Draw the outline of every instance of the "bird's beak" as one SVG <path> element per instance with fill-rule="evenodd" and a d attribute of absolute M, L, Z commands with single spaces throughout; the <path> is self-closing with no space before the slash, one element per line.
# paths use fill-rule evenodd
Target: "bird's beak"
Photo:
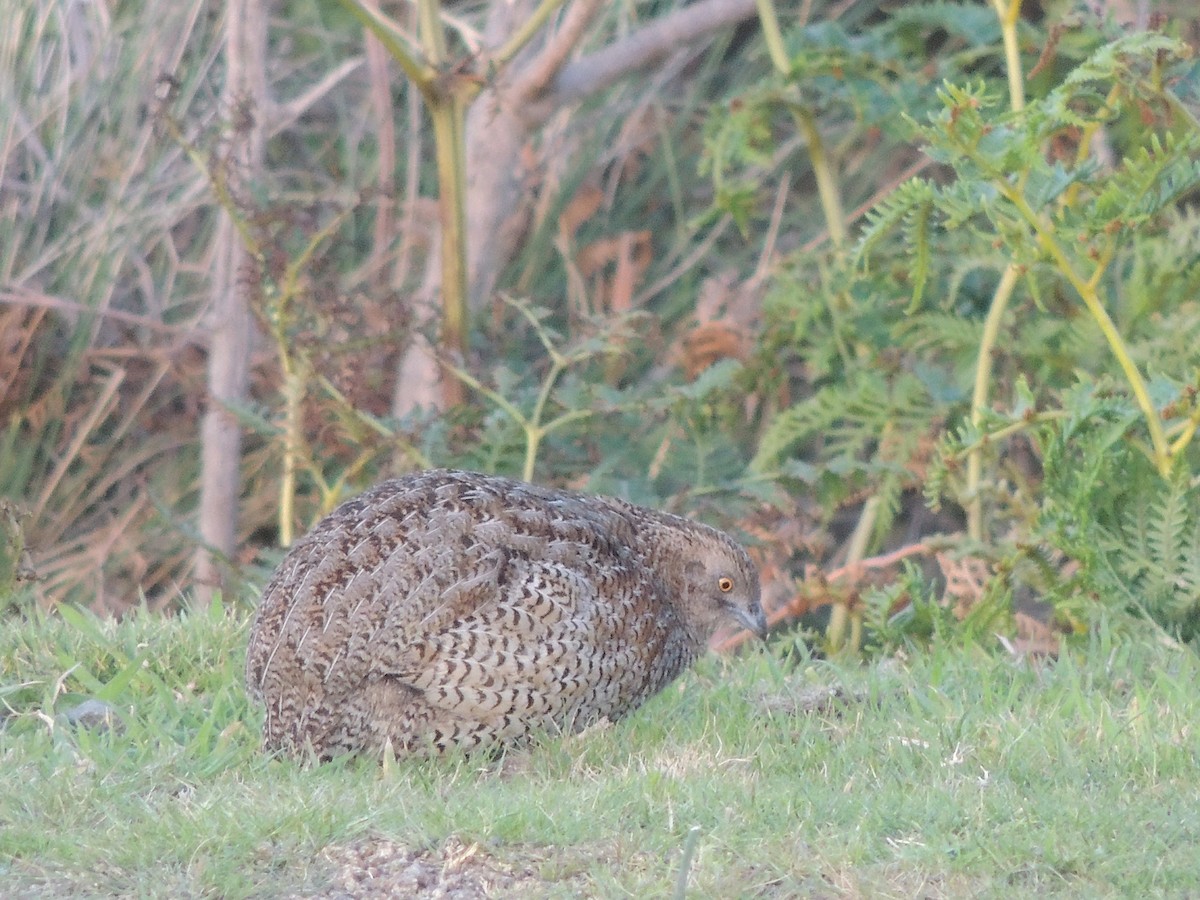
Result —
<path fill-rule="evenodd" d="M 752 608 L 746 610 L 735 606 L 731 610 L 736 620 L 747 629 L 753 632 L 760 638 L 766 638 L 768 627 L 763 609 L 759 603 L 754 603 Z"/>

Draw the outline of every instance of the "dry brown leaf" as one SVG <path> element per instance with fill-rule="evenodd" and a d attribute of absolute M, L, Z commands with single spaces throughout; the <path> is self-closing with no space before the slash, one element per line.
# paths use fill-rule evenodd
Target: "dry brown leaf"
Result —
<path fill-rule="evenodd" d="M 576 267 L 583 278 L 595 280 L 593 289 L 597 308 L 618 312 L 625 312 L 631 309 L 634 290 L 643 277 L 652 259 L 652 233 L 647 230 L 623 232 L 615 236 L 594 240 L 580 249 L 575 258 Z M 606 278 L 604 273 L 612 265 L 614 274 Z"/>
<path fill-rule="evenodd" d="M 722 359 L 746 359 L 750 353 L 752 332 L 759 314 L 758 293 L 743 282 L 738 282 L 736 272 L 726 271 L 705 279 L 699 288 L 694 311 L 695 326 L 685 334 L 674 350 L 674 358 L 689 380 L 693 380 L 708 367 Z"/>
<path fill-rule="evenodd" d="M 579 227 L 597 213 L 604 201 L 604 193 L 595 183 L 585 183 L 578 188 L 559 216 L 559 233 L 569 245 L 574 239 Z"/>
<path fill-rule="evenodd" d="M 743 360 L 747 357 L 749 341 L 743 329 L 728 318 L 704 323 L 693 328 L 684 338 L 682 344 L 682 366 L 689 381 L 693 380 L 712 364 L 723 359 Z"/>
<path fill-rule="evenodd" d="M 34 340 L 46 312 L 41 308 L 12 306 L 0 307 L 0 414 L 5 422 L 21 402 L 35 371 L 33 366 L 24 364 L 26 353 Z"/>
<path fill-rule="evenodd" d="M 722 319 L 729 319 L 746 328 L 751 328 L 757 323 L 761 315 L 761 287 L 757 287 L 746 281 L 738 281 L 738 271 L 727 270 L 707 278 L 698 289 L 694 315 L 698 323 Z"/>
<path fill-rule="evenodd" d="M 991 576 L 989 564 L 985 560 L 975 557 L 956 558 L 945 552 L 935 553 L 935 558 L 947 583 L 942 597 L 946 603 L 953 602 L 953 612 L 960 620 L 979 601 Z"/>
<path fill-rule="evenodd" d="M 611 283 L 605 306 L 612 312 L 623 313 L 632 310 L 635 288 L 642 279 L 652 260 L 652 240 L 650 231 L 638 231 L 619 234 L 616 271 Z"/>

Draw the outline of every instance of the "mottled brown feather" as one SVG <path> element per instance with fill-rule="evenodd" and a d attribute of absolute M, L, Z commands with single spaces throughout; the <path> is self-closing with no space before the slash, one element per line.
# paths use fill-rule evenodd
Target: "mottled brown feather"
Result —
<path fill-rule="evenodd" d="M 721 532 L 683 518 L 625 503 L 468 472 L 433 470 L 386 482 L 338 507 L 290 550 L 266 587 L 251 632 L 246 668 L 248 690 L 265 705 L 264 747 L 294 753 L 309 749 L 322 759 L 349 752 L 417 754 L 511 742 L 539 730 L 575 730 L 626 714 L 667 684 L 698 656 L 719 624 L 732 619 L 763 631 L 757 573 L 742 548 Z"/>

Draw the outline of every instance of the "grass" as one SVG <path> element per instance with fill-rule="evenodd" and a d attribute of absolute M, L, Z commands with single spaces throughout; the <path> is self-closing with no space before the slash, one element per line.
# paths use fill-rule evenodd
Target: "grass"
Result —
<path fill-rule="evenodd" d="M 1040 669 L 976 650 L 940 650 L 902 662 L 858 668 L 816 662 L 788 665 L 761 649 L 734 660 L 711 657 L 633 717 L 610 728 L 552 740 L 497 760 L 448 760 L 380 766 L 359 761 L 314 768 L 262 757 L 257 750 L 258 717 L 240 686 L 246 616 L 213 610 L 171 618 L 137 614 L 117 624 L 79 616 L 8 622 L 0 639 L 0 696 L 11 709 L 0 733 L 0 876 L 6 895 L 273 896 L 341 891 L 357 896 L 387 877 L 414 893 L 449 883 L 519 896 L 671 896 L 685 879 L 689 896 L 984 896 L 1041 893 L 1084 896 L 1179 895 L 1200 893 L 1200 772 L 1196 765 L 1199 666 L 1192 651 L 1098 635 L 1087 649 Z M 63 715 L 88 696 L 113 706 L 119 722 L 109 730 L 71 726 Z M 804 699 L 823 686 L 837 687 L 839 700 L 812 708 Z"/>

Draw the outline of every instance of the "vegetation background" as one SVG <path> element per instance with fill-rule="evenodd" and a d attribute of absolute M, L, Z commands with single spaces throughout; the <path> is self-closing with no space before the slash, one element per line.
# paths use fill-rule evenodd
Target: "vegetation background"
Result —
<path fill-rule="evenodd" d="M 932 627 L 942 608 L 980 633 L 1009 631 L 1021 600 L 1049 602 L 1057 626 L 1082 631 L 1097 603 L 1139 610 L 1189 637 L 1200 592 L 1196 555 L 1197 297 L 1197 21 L 1188 4 L 850 4 L 690 3 L 399 4 L 381 12 L 368 3 L 10 3 L 14 9 L 4 46 L 3 227 L 0 467 L 5 508 L 4 594 L 17 610 L 72 602 L 102 613 L 205 605 L 217 587 L 241 604 L 297 533 L 362 485 L 419 465 L 456 465 L 563 483 L 701 515 L 751 537 L 781 618 L 832 605 L 832 645 L 890 635 L 898 609 Z"/>
<path fill-rule="evenodd" d="M 244 779 L 309 798 L 285 823 L 248 818 L 234 846 L 214 855 L 206 824 L 176 842 L 193 855 L 168 865 L 183 892 L 266 893 L 265 834 L 306 853 L 399 828 L 361 806 L 315 826 L 320 793 L 376 777 L 260 769 L 238 676 L 242 632 L 257 589 L 289 543 L 340 500 L 378 479 L 424 465 L 456 465 L 612 494 L 696 516 L 743 536 L 759 563 L 778 640 L 766 658 L 696 676 L 762 697 L 713 701 L 732 727 L 709 733 L 699 712 L 687 747 L 716 766 L 725 742 L 751 755 L 797 734 L 795 666 L 859 655 L 906 664 L 835 677 L 866 680 L 852 700 L 908 693 L 927 700 L 880 701 L 896 732 L 884 736 L 818 703 L 812 728 L 837 733 L 860 761 L 882 740 L 958 767 L 961 746 L 992 749 L 980 766 L 1013 780 L 1031 754 L 1071 755 L 1044 717 L 1062 716 L 1076 763 L 1019 787 L 1056 796 L 1093 791 L 1089 773 L 1126 765 L 1158 844 L 1121 844 L 1125 867 L 1101 868 L 1069 839 L 1081 826 L 1030 812 L 1048 836 L 1036 851 L 1021 835 L 950 862 L 928 855 L 1004 815 L 988 802 L 918 838 L 882 813 L 858 846 L 843 832 L 788 831 L 825 861 L 803 871 L 781 864 L 780 821 L 752 814 L 701 873 L 703 889 L 724 895 L 723 863 L 781 890 L 985 892 L 1010 883 L 1086 891 L 1152 882 L 1169 892 L 1188 867 L 1143 869 L 1134 861 L 1196 841 L 1195 815 L 1156 821 L 1154 796 L 1195 797 L 1197 781 L 1179 773 L 1196 744 L 1185 697 L 1200 618 L 1200 211 L 1200 15 L 1189 0 L 908 3 L 744 0 L 379 3 L 362 0 L 0 0 L 0 576 L 6 628 L 0 682 L 9 786 L 0 803 L 10 870 L 45 890 L 150 891 L 163 846 L 132 857 L 92 833 L 114 811 L 133 828 L 153 819 L 159 774 L 216 803 Z M 548 829 L 438 813 L 435 799 L 478 777 L 504 808 L 506 779 L 606 784 L 599 863 L 538 881 L 606 893 L 683 890 L 697 845 L 681 819 L 647 826 L 649 857 L 618 845 L 631 782 L 566 763 L 564 749 L 516 777 L 509 768 L 405 773 L 416 831 L 399 841 L 455 857 L 454 835 L 535 845 L 581 845 L 561 808 Z M 1071 655 L 1045 695 L 1003 661 Z M 634 732 L 627 771 L 660 769 L 661 734 Z M 780 752 L 762 760 L 762 790 L 786 783 L 796 759 Z M 59 808 L 87 811 L 61 844 L 49 839 Z M 775 856 L 769 870 L 738 868 L 756 839 Z M 122 728 L 81 729 L 88 699 Z M 968 809 L 967 780 L 950 780 L 945 809 Z M 942 706 L 944 691 L 977 692 L 977 722 L 965 700 Z M 696 788 L 695 769 L 670 769 L 669 784 Z M 733 802 L 703 788 L 684 807 Z M 875 811 L 906 795 L 896 774 Z M 294 890 L 326 876 L 288 869 Z M 1044 726 L 1004 738 L 1009 720 Z M 668 786 L 649 803 L 685 801 Z"/>

